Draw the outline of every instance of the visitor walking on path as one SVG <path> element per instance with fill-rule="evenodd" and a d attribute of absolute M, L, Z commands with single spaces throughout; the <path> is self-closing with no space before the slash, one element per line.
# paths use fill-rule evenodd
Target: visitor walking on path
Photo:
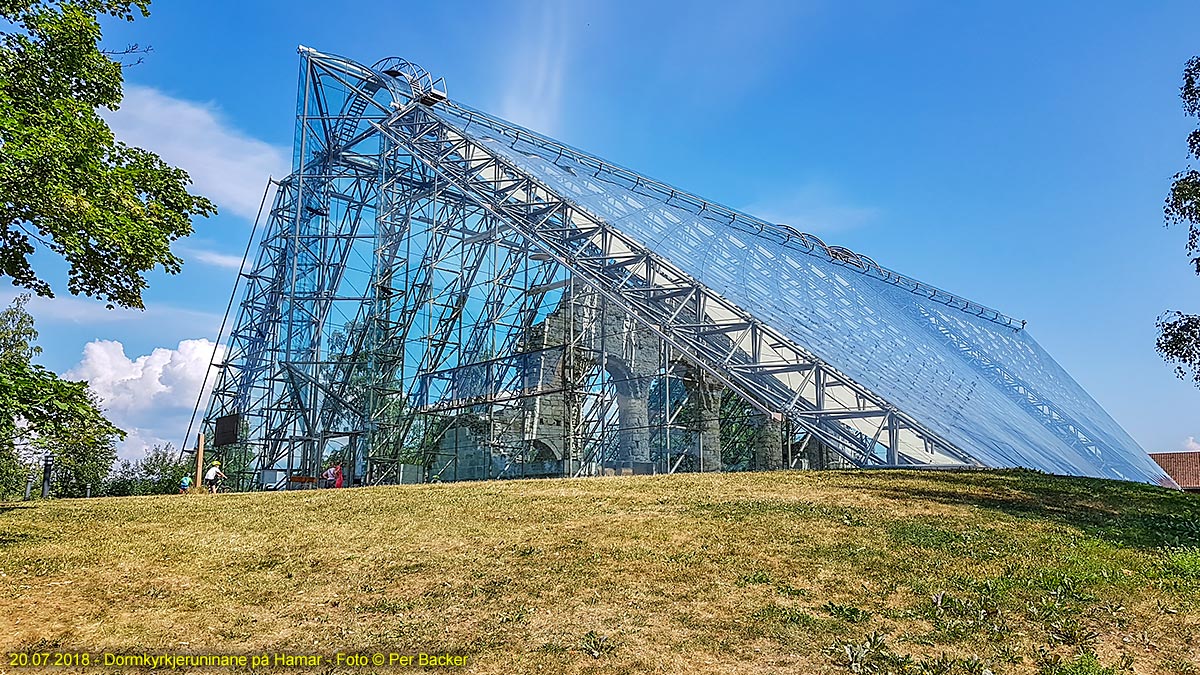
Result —
<path fill-rule="evenodd" d="M 220 461 L 214 461 L 204 476 L 204 484 L 212 494 L 216 494 L 218 490 L 218 480 L 226 478 L 226 476 L 220 469 Z"/>

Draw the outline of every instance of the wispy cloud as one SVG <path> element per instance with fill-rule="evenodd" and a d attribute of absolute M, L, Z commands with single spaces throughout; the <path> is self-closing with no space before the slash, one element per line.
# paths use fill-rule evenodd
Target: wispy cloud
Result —
<path fill-rule="evenodd" d="M 1183 443 L 1183 450 L 1193 452 L 1200 452 L 1200 443 L 1193 437 L 1189 436 Z"/>
<path fill-rule="evenodd" d="M 775 198 L 761 200 L 740 209 L 747 213 L 771 222 L 790 225 L 802 231 L 818 234 L 842 231 L 860 226 L 877 218 L 881 214 L 878 208 L 855 204 L 826 183 L 813 182 L 801 186 Z"/>
<path fill-rule="evenodd" d="M 53 298 L 33 296 L 26 307 L 39 323 L 43 322 L 62 325 L 86 325 L 125 322 L 143 322 L 147 327 L 166 322 L 176 325 L 190 325 L 207 328 L 220 321 L 221 315 L 158 303 L 149 303 L 143 311 L 121 308 L 107 309 L 102 301 L 67 295 L 60 295 Z M 7 306 L 19 293 L 4 290 L 0 295 L 0 305 Z"/>
<path fill-rule="evenodd" d="M 128 84 L 124 91 L 124 100 L 119 110 L 105 113 L 105 117 L 119 139 L 131 145 L 145 148 L 158 154 L 167 162 L 185 169 L 193 180 L 196 192 L 212 199 L 221 208 L 251 221 L 257 213 L 268 176 L 282 177 L 288 170 L 287 151 L 252 137 L 232 127 L 213 103 L 201 103 L 174 98 L 154 88 Z"/>
<path fill-rule="evenodd" d="M 512 32 L 514 42 L 509 49 L 508 75 L 499 109 L 500 116 L 539 132 L 550 135 L 557 133 L 561 117 L 564 89 L 569 63 L 570 27 L 569 2 L 539 2 L 529 4 L 518 29 Z"/>
<path fill-rule="evenodd" d="M 208 250 L 200 249 L 191 249 L 183 253 L 184 259 L 192 259 L 202 263 L 217 267 L 236 270 L 240 269 L 242 262 L 242 258 L 235 255 L 230 255 Z"/>

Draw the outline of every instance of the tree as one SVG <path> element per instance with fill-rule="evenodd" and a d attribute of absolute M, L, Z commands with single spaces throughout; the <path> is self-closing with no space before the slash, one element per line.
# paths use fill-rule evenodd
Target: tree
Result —
<path fill-rule="evenodd" d="M 121 460 L 115 464 L 104 482 L 101 492 L 105 496 L 130 496 L 138 494 L 139 480 L 137 463 L 126 460 Z"/>
<path fill-rule="evenodd" d="M 22 295 L 0 314 L 0 499 L 23 490 L 25 478 L 38 456 L 51 452 L 55 460 L 55 493 L 67 496 L 82 496 L 90 483 L 96 491 L 115 458 L 114 443 L 125 434 L 105 419 L 87 383 L 64 380 L 42 366 L 32 363 L 32 358 L 41 351 L 35 344 L 38 335 L 31 316 L 23 309 L 30 296 Z"/>
<path fill-rule="evenodd" d="M 156 445 L 148 451 L 144 459 L 132 461 L 122 460 L 109 477 L 104 486 L 104 495 L 115 496 L 173 494 L 178 492 L 180 483 L 184 475 L 190 474 L 194 467 L 190 459 L 181 459 L 171 444 Z"/>
<path fill-rule="evenodd" d="M 1200 386 L 1200 316 L 1175 310 L 1165 314 L 1157 321 L 1160 332 L 1156 347 L 1168 361 L 1176 364 L 1176 373 L 1182 379 L 1191 378 Z M 1189 167 L 1175 175 L 1163 210 L 1168 225 L 1186 224 L 1188 228 L 1188 239 L 1185 247 L 1197 274 L 1200 275 L 1200 171 Z M 1185 112 L 1188 116 L 1200 118 L 1200 57 L 1192 57 L 1185 66 L 1180 94 Z M 1190 157 L 1200 159 L 1200 127 L 1190 132 L 1187 142 Z"/>
<path fill-rule="evenodd" d="M 53 495 L 61 497 L 82 497 L 88 494 L 99 495 L 103 482 L 107 477 L 116 458 L 115 443 L 117 435 L 113 426 L 99 414 L 96 400 L 89 392 L 86 399 L 89 404 L 85 414 L 73 414 L 69 424 L 70 432 L 46 438 L 43 447 L 54 455 L 53 480 Z"/>
<path fill-rule="evenodd" d="M 119 142 L 97 112 L 102 108 L 117 110 L 122 99 L 123 64 L 115 58 L 127 53 L 102 50 L 99 17 L 107 15 L 132 22 L 136 13 L 148 17 L 148 0 L 4 0 L 0 5 L 0 64 L 0 276 L 9 276 L 13 284 L 52 297 L 50 284 L 33 272 L 29 259 L 38 245 L 63 257 L 69 264 L 67 290 L 105 300 L 110 308 L 116 305 L 143 309 L 142 292 L 147 286 L 144 274 L 160 266 L 170 274 L 178 273 L 182 261 L 170 251 L 170 243 L 192 233 L 191 217 L 215 214 L 213 203 L 186 190 L 191 181 L 185 171 L 169 166 L 153 153 Z"/>
<path fill-rule="evenodd" d="M 179 452 L 169 443 L 164 445 L 156 445 L 148 451 L 145 457 L 139 462 L 144 483 L 145 494 L 172 494 L 178 492 L 181 479 L 195 470 L 194 462 L 189 458 L 181 458 Z"/>
<path fill-rule="evenodd" d="M 5 364 L 12 362 L 28 362 L 41 350 L 34 343 L 37 337 L 32 318 L 23 308 L 29 296 L 19 296 L 11 306 L 0 312 L 0 374 L 7 371 Z M 0 442 L 0 499 L 11 497 L 20 491 L 29 473 L 34 469 L 23 462 L 12 442 L 6 442 L 9 437 L 5 432 L 4 420 L 0 419 Z"/>

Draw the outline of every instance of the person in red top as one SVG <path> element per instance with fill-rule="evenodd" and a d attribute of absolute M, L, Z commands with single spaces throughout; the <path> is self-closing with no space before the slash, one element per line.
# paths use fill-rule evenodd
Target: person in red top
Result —
<path fill-rule="evenodd" d="M 333 487 L 338 488 L 342 488 L 344 485 L 344 479 L 342 467 L 340 464 L 334 467 L 334 482 Z"/>

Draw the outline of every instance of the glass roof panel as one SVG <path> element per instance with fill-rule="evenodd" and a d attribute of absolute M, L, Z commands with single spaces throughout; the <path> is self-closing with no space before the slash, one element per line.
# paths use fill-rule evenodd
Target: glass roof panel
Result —
<path fill-rule="evenodd" d="M 519 140 L 484 130 L 480 118 L 509 129 L 520 129 L 472 110 L 473 122 L 453 108 L 439 107 L 434 113 L 570 202 L 608 223 L 890 403 L 984 465 L 992 467 L 1027 467 L 1052 473 L 1113 478 L 1168 485 L 1174 484 L 1126 432 L 1044 351 L 1027 331 L 994 321 L 962 308 L 966 303 L 944 293 L 892 283 L 818 247 L 810 250 L 751 232 L 722 215 L 598 167 L 601 160 L 562 151 L 537 140 L 537 135 L 521 128 Z"/>

